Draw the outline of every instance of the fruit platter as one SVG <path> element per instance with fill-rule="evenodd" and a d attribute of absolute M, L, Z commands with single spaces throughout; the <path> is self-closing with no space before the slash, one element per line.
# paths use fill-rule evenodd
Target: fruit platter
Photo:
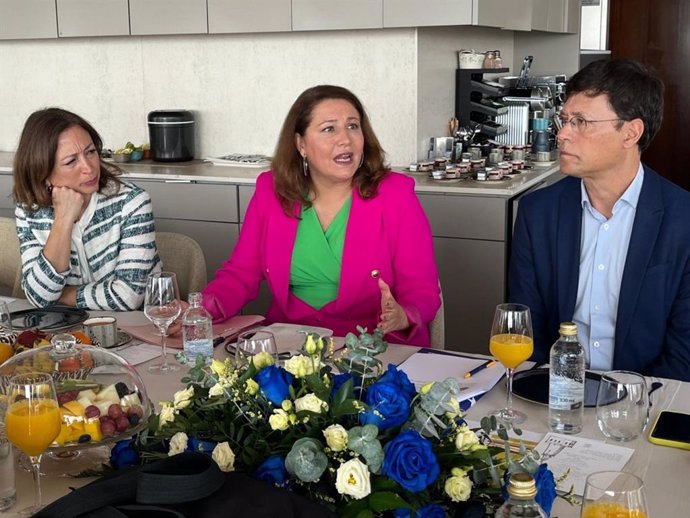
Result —
<path fill-rule="evenodd" d="M 152 412 L 152 405 L 147 396 L 144 384 L 136 370 L 121 357 L 107 350 L 89 345 L 87 336 L 79 332 L 50 335 L 32 329 L 33 337 L 26 331 L 15 337 L 13 347 L 16 353 L 0 366 L 0 391 L 4 391 L 5 386 L 13 375 L 28 372 L 51 373 L 55 385 L 61 418 L 61 431 L 48 451 L 59 452 L 102 446 L 128 437 L 144 428 Z M 33 338 L 31 346 L 26 343 Z"/>

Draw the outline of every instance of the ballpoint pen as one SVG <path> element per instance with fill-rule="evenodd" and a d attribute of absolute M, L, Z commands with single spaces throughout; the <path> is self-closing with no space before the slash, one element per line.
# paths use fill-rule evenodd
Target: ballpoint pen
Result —
<path fill-rule="evenodd" d="M 474 375 L 483 370 L 492 367 L 495 363 L 496 365 L 497 361 L 493 359 L 491 359 L 486 361 L 480 365 L 471 370 L 464 375 L 464 378 L 470 378 Z"/>

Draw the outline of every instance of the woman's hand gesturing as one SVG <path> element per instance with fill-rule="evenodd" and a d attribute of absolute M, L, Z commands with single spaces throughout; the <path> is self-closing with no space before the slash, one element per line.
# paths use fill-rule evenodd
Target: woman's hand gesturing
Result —
<path fill-rule="evenodd" d="M 384 334 L 405 329 L 409 327 L 409 322 L 406 314 L 402 306 L 398 304 L 392 294 L 389 286 L 380 278 L 378 282 L 381 293 L 381 319 L 377 326 Z"/>

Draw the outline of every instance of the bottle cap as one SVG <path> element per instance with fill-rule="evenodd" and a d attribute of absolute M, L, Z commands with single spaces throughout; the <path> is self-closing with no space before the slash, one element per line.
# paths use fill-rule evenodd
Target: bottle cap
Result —
<path fill-rule="evenodd" d="M 566 336 L 572 336 L 577 335 L 577 327 L 576 323 L 572 322 L 561 322 L 559 329 L 559 334 Z"/>
<path fill-rule="evenodd" d="M 188 296 L 188 301 L 191 307 L 192 306 L 197 306 L 201 304 L 202 300 L 202 294 L 199 292 L 190 292 Z"/>
<path fill-rule="evenodd" d="M 531 499 L 535 497 L 537 493 L 535 482 L 531 475 L 527 473 L 515 473 L 511 475 L 507 489 L 509 495 L 517 499 Z"/>

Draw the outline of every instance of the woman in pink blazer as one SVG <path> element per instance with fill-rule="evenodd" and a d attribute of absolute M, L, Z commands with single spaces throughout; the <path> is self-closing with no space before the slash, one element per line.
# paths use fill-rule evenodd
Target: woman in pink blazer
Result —
<path fill-rule="evenodd" d="M 262 280 L 267 282 L 273 296 L 266 319 L 270 322 L 290 322 L 331 328 L 338 337 L 355 331 L 358 325 L 372 330 L 377 327 L 387 334 L 388 342 L 429 346 L 429 326 L 440 305 L 438 278 L 429 223 L 414 192 L 414 180 L 389 170 L 384 163 L 384 155 L 360 101 L 347 89 L 323 84 L 307 90 L 295 101 L 283 125 L 271 170 L 260 175 L 237 243 L 230 258 L 217 272 L 215 278 L 203 291 L 204 305 L 217 321 L 234 316 L 248 302 L 256 297 Z M 320 226 L 315 233 L 329 236 L 329 227 L 343 221 L 342 247 L 335 246 L 336 282 L 330 288 L 335 298 L 315 307 L 294 294 L 300 282 L 299 268 L 300 254 L 294 253 L 296 242 L 306 243 L 297 233 L 304 232 L 307 210 L 312 210 Z"/>

